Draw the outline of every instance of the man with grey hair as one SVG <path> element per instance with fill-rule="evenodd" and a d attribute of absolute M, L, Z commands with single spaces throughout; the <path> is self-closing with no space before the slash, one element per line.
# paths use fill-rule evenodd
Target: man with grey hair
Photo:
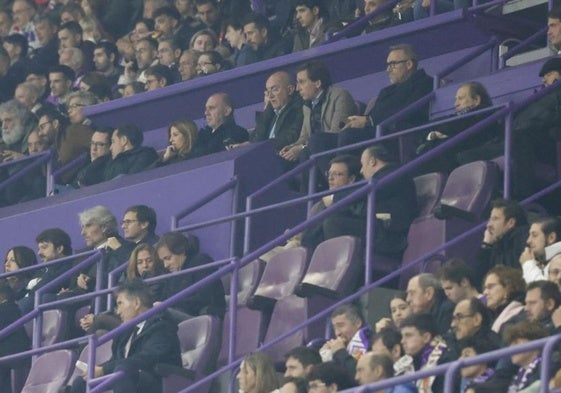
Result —
<path fill-rule="evenodd" d="M 447 332 L 450 327 L 454 308 L 454 304 L 447 299 L 441 287 L 441 283 L 437 276 L 431 273 L 421 273 L 411 278 L 408 283 L 407 288 L 407 295 L 406 299 L 413 313 L 421 314 L 422 313 L 430 313 L 434 318 L 438 328 L 439 334 L 443 334 Z"/>
<path fill-rule="evenodd" d="M 59 64 L 67 66 L 71 68 L 75 72 L 77 79 L 84 74 L 84 55 L 81 49 L 73 47 L 63 48 L 59 50 Z"/>
<path fill-rule="evenodd" d="M 65 102 L 68 114 L 69 119 L 71 124 L 82 124 L 87 126 L 91 125 L 91 121 L 83 115 L 83 108 L 92 105 L 99 103 L 98 97 L 94 94 L 88 91 L 79 90 L 69 93 L 65 98 Z"/>
<path fill-rule="evenodd" d="M 21 158 L 27 150 L 27 137 L 32 130 L 36 127 L 36 120 L 31 112 L 20 102 L 16 100 L 11 100 L 0 105 L 0 120 L 2 124 L 2 142 L 4 149 L 1 158 L 2 161 L 9 161 L 17 158 Z"/>
<path fill-rule="evenodd" d="M 32 83 L 28 82 L 24 82 L 19 84 L 16 88 L 14 98 L 23 104 L 29 110 L 35 115 L 42 105 L 40 101 L 40 92 L 36 85 Z"/>
<path fill-rule="evenodd" d="M 372 109 L 364 116 L 350 116 L 347 120 L 346 129 L 340 133 L 338 142 L 339 146 L 343 146 L 370 139 L 375 138 L 375 129 L 378 124 L 431 92 L 433 87 L 433 79 L 422 69 L 418 68 L 418 58 L 412 47 L 406 43 L 390 47 L 387 59 L 386 68 L 391 84 L 381 90 Z M 386 134 L 413 127 L 425 123 L 428 119 L 428 103 L 411 112 L 407 115 L 386 126 Z"/>

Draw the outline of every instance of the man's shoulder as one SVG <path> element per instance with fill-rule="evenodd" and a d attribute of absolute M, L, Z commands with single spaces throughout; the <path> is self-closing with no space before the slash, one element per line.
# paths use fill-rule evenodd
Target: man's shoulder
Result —
<path fill-rule="evenodd" d="M 343 88 L 338 86 L 334 85 L 330 86 L 326 94 L 327 101 L 331 98 L 343 98 L 353 100 L 352 96 L 349 91 Z"/>

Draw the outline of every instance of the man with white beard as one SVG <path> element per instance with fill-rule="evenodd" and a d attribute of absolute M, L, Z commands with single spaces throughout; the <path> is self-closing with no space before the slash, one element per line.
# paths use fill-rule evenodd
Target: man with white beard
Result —
<path fill-rule="evenodd" d="M 37 127 L 37 121 L 31 112 L 21 103 L 14 99 L 0 105 L 0 120 L 2 124 L 2 142 L 0 146 L 2 150 L 0 157 L 1 162 L 8 161 L 22 157 L 27 150 L 27 137 L 32 130 Z"/>

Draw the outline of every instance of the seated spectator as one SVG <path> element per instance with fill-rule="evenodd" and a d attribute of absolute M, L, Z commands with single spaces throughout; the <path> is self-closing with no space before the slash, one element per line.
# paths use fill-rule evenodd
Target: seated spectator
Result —
<path fill-rule="evenodd" d="M 97 104 L 99 101 L 96 96 L 92 93 L 85 91 L 78 90 L 67 95 L 65 99 L 65 103 L 68 113 L 68 117 L 71 124 L 82 124 L 87 126 L 91 125 L 91 121 L 84 116 L 83 112 L 83 108 L 88 106 Z"/>
<path fill-rule="evenodd" d="M 151 207 L 144 205 L 135 205 L 127 208 L 124 214 L 124 217 L 121 223 L 121 227 L 123 230 L 123 236 L 126 240 L 136 244 L 146 243 L 153 246 L 159 241 L 159 237 L 155 233 L 157 222 L 157 216 L 155 211 Z"/>
<path fill-rule="evenodd" d="M 78 21 L 83 31 L 83 37 L 84 41 L 88 41 L 96 44 L 100 42 L 104 39 L 104 35 L 105 33 L 102 28 L 98 21 L 93 17 L 89 16 L 85 16 Z"/>
<path fill-rule="evenodd" d="M 214 74 L 227 69 L 231 67 L 224 61 L 224 60 L 220 54 L 217 51 L 212 50 L 208 51 L 201 52 L 198 58 L 197 63 L 197 72 L 199 76 L 204 76 Z"/>
<path fill-rule="evenodd" d="M 394 377 L 393 361 L 392 358 L 384 354 L 376 354 L 372 352 L 367 352 L 358 360 L 355 379 L 360 386 L 370 384 Z M 411 383 L 395 386 L 385 391 L 392 393 L 417 393 L 417 388 Z"/>
<path fill-rule="evenodd" d="M 44 104 L 46 100 L 50 93 L 48 83 L 48 73 L 47 69 L 40 65 L 35 65 L 31 64 L 28 68 L 25 81 L 31 83 L 35 85 L 39 91 L 39 95 Z M 0 60 L 1 58 L 1 50 L 0 52 Z"/>
<path fill-rule="evenodd" d="M 181 54 L 181 49 L 178 44 L 175 40 L 170 38 L 171 39 L 164 39 L 159 41 L 158 48 L 158 58 L 159 64 L 163 65 L 169 68 L 172 74 L 173 79 L 170 84 L 176 83 L 181 81 L 181 76 L 180 72 L 178 68 L 179 59 Z"/>
<path fill-rule="evenodd" d="M 220 32 L 221 26 L 221 18 L 222 18 L 219 5 L 216 0 L 195 0 L 195 4 L 198 18 L 202 24 L 205 28 L 213 30 L 217 36 Z"/>
<path fill-rule="evenodd" d="M 397 292 L 391 300 L 389 304 L 389 309 L 391 318 L 381 318 L 375 325 L 375 330 L 378 334 L 382 329 L 389 328 L 399 328 L 401 323 L 403 319 L 410 315 L 412 311 L 406 299 L 406 293 L 402 292 Z"/>
<path fill-rule="evenodd" d="M 378 254 L 400 259 L 407 246 L 407 235 L 411 224 L 417 213 L 417 205 L 415 195 L 415 186 L 412 178 L 406 175 L 395 181 L 389 186 L 379 189 L 376 193 L 376 216 L 374 242 L 374 250 Z M 323 231 L 326 239 L 344 235 L 350 235 L 365 239 L 366 231 L 367 204 L 364 198 L 344 209 L 340 210 L 325 219 L 323 223 Z M 383 145 L 374 145 L 364 150 L 361 157 L 361 173 L 365 179 L 372 179 L 379 180 L 388 175 L 398 168 L 388 151 Z M 335 194 L 334 203 L 340 198 Z"/>
<path fill-rule="evenodd" d="M 240 390 L 246 393 L 266 393 L 273 392 L 281 386 L 272 360 L 269 355 L 263 352 L 256 352 L 245 357 L 242 362 L 238 373 L 236 377 L 238 381 Z"/>
<path fill-rule="evenodd" d="M 157 363 L 165 363 L 176 366 L 181 367 L 180 345 L 177 335 L 177 326 L 170 321 L 158 315 L 147 319 L 136 326 L 138 330 L 134 329 L 124 332 L 114 339 L 111 359 L 99 366 L 95 366 L 94 377 L 99 377 L 119 371 L 124 371 L 124 377 L 113 385 L 112 390 L 116 393 L 139 391 L 150 393 L 161 391 L 161 378 L 154 373 L 154 368 Z M 125 282 L 117 289 L 117 312 L 124 323 L 128 322 L 152 308 L 152 300 L 149 287 L 139 280 L 131 282 Z M 86 392 L 86 381 L 80 377 L 74 380 L 71 393 Z M 132 340 L 135 335 L 133 344 L 126 344 Z"/>
<path fill-rule="evenodd" d="M 519 266 L 518 260 L 525 246 L 528 232 L 528 225 L 525 211 L 517 202 L 500 198 L 495 200 L 491 204 L 491 213 L 485 229 L 484 235 L 481 246 L 476 258 L 476 262 L 473 268 L 475 275 L 475 282 L 483 282 L 483 278 L 488 271 L 493 267 L 497 265 L 503 265 L 518 268 Z"/>
<path fill-rule="evenodd" d="M 244 65 L 274 58 L 289 53 L 290 49 L 287 44 L 275 36 L 268 20 L 265 15 L 254 13 L 250 13 L 245 17 L 243 26 L 246 43 L 251 49 L 244 63 L 238 65 Z"/>
<path fill-rule="evenodd" d="M 137 173 L 146 169 L 152 165 L 158 158 L 156 151 L 151 147 L 146 147 L 142 146 L 143 138 L 143 133 L 136 125 L 124 125 L 114 130 L 112 134 L 110 148 L 112 159 L 105 168 L 104 175 L 104 181 L 109 180 L 121 175 Z"/>
<path fill-rule="evenodd" d="M 402 338 L 400 331 L 391 327 L 387 327 L 389 328 L 384 328 L 378 332 L 377 332 L 372 341 L 371 352 L 377 354 L 382 354 L 390 356 L 393 362 L 398 361 L 401 357 L 405 355 L 401 342 Z"/>
<path fill-rule="evenodd" d="M 168 136 L 169 144 L 166 148 L 160 162 L 165 165 L 174 163 L 193 158 L 197 156 L 193 148 L 196 144 L 198 133 L 197 125 L 192 120 L 179 120 L 170 124 L 168 128 Z"/>
<path fill-rule="evenodd" d="M 364 321 L 361 311 L 356 305 L 343 305 L 334 310 L 331 316 L 331 322 L 335 334 L 335 338 L 327 341 L 320 350 L 320 354 L 324 362 L 333 361 L 340 369 L 344 371 L 350 380 L 353 380 L 357 361 L 370 347 L 371 331 Z M 309 375 L 308 380 L 313 380 Z"/>
<path fill-rule="evenodd" d="M 13 98 L 13 96 L 17 83 L 9 77 L 8 72 L 10 63 L 10 59 L 8 53 L 4 48 L 0 46 L 0 103 L 5 102 Z"/>
<path fill-rule="evenodd" d="M 5 283 L 0 283 L 0 330 L 4 329 L 19 319 L 22 315 L 15 302 L 12 289 Z M 31 349 L 31 342 L 22 324 L 9 334 L 0 339 L 0 357 L 11 355 Z M 11 393 L 11 374 L 12 369 L 18 369 L 22 367 L 29 367 L 29 358 L 23 358 L 0 363 L 0 378 L 2 382 L 2 387 L 0 387 L 0 393 Z"/>
<path fill-rule="evenodd" d="M 180 233 L 170 232 L 163 235 L 155 247 L 159 258 L 163 261 L 164 265 L 169 272 L 175 272 L 205 265 L 213 260 L 208 255 L 199 253 L 198 239 L 192 236 L 186 237 Z M 223 318 L 226 307 L 224 289 L 221 281 L 217 280 L 205 286 L 168 309 L 176 321 L 180 321 L 201 315 L 212 315 Z M 212 273 L 214 269 L 206 269 L 188 274 L 179 276 L 166 280 L 162 291 L 163 297 L 167 299 L 182 290 L 200 281 Z"/>
<path fill-rule="evenodd" d="M 237 125 L 234 118 L 234 106 L 229 96 L 225 93 L 216 93 L 209 97 L 205 105 L 205 115 L 207 126 L 199 131 L 197 142 L 195 146 L 198 155 L 205 155 L 226 150 L 231 145 L 249 141 L 248 132 L 243 128 Z"/>
<path fill-rule="evenodd" d="M 34 18 L 37 13 L 37 6 L 33 0 L 16 0 L 11 4 L 11 9 L 13 17 L 13 23 L 10 30 L 10 34 L 17 33 L 23 35 L 27 40 L 30 47 L 34 49 L 39 46 L 35 27 Z"/>
<path fill-rule="evenodd" d="M 449 359 L 457 359 L 460 355 L 462 342 L 469 339 L 484 340 L 488 340 L 497 348 L 501 347 L 500 336 L 491 329 L 491 313 L 480 300 L 473 298 L 462 300 L 456 304 L 453 315 L 450 329 L 453 337 L 446 338 L 450 354 Z"/>
<path fill-rule="evenodd" d="M 94 42 L 83 40 L 83 32 L 82 28 L 78 22 L 71 20 L 73 21 L 63 22 L 60 26 L 57 33 L 59 41 L 59 54 L 63 48 L 76 48 L 82 51 L 84 58 L 83 64 L 84 66 L 84 71 L 90 71 L 94 69 L 93 56 L 95 46 Z"/>
<path fill-rule="evenodd" d="M 302 102 L 300 95 L 295 91 L 295 87 L 289 74 L 283 71 L 273 73 L 267 80 L 265 87 L 265 108 L 263 112 L 256 112 L 256 125 L 255 130 L 251 137 L 251 142 L 256 142 L 270 139 L 272 140 L 276 151 L 280 152 L 286 147 L 295 143 L 299 136 L 302 126 L 303 121 Z"/>
<path fill-rule="evenodd" d="M 212 51 L 216 49 L 218 45 L 218 38 L 215 32 L 209 29 L 204 29 L 195 33 L 192 37 L 189 44 L 189 49 L 200 52 Z"/>
<path fill-rule="evenodd" d="M 451 121 L 437 126 L 437 130 L 427 131 L 422 143 L 417 149 L 417 154 L 423 154 L 447 139 L 453 137 L 489 116 L 489 113 L 469 117 L 456 120 L 452 120 L 454 116 L 459 116 L 493 106 L 490 96 L 485 88 L 480 82 L 466 82 L 458 88 L 455 99 L 455 114 L 450 117 Z M 493 122 L 482 131 L 466 139 L 459 145 L 450 149 L 436 160 L 425 167 L 426 172 L 440 171 L 444 170 L 450 172 L 456 167 L 474 161 L 492 159 L 504 154 L 504 144 L 503 131 L 497 122 Z"/>
<path fill-rule="evenodd" d="M 327 362 L 314 366 L 308 377 L 308 391 L 316 391 L 318 388 L 325 387 L 328 392 L 335 392 L 345 390 L 355 386 L 353 379 L 346 374 L 335 362 Z"/>
<path fill-rule="evenodd" d="M 79 90 L 89 92 L 95 95 L 99 102 L 105 102 L 109 101 L 114 98 L 119 98 L 120 96 L 118 92 L 118 86 L 111 84 L 110 80 L 101 74 L 96 72 L 87 72 L 79 81 Z"/>
<path fill-rule="evenodd" d="M 6 76 L 11 79 L 15 86 L 25 80 L 25 76 L 27 64 L 28 42 L 24 36 L 18 33 L 14 34 L 11 34 L 3 39 L 3 46 L 10 58 L 10 65 Z"/>
<path fill-rule="evenodd" d="M 457 304 L 464 299 L 479 298 L 482 296 L 474 285 L 473 271 L 461 258 L 453 258 L 449 260 L 438 270 L 437 275 L 440 281 L 445 294 L 452 303 Z"/>
<path fill-rule="evenodd" d="M 81 49 L 72 47 L 70 48 L 63 48 L 59 50 L 59 64 L 67 66 L 73 70 L 75 74 L 75 80 L 73 81 L 72 88 L 76 90 L 79 86 L 80 79 L 82 78 L 86 71 L 84 65 L 84 56 Z"/>
<path fill-rule="evenodd" d="M 484 280 L 483 291 L 487 301 L 486 305 L 492 311 L 493 317 L 492 330 L 497 333 L 502 333 L 503 325 L 524 310 L 523 303 L 526 285 L 522 277 L 521 270 L 501 265 L 497 265 L 488 272 Z"/>
<path fill-rule="evenodd" d="M 340 135 L 337 145 L 342 146 L 375 138 L 375 129 L 378 124 L 426 95 L 432 91 L 432 78 L 422 69 L 418 68 L 418 61 L 417 56 L 412 47 L 406 44 L 391 46 L 387 58 L 387 70 L 391 85 L 383 88 L 378 95 L 373 107 L 366 116 L 351 116 L 347 119 L 344 130 Z M 415 127 L 428 121 L 428 104 L 421 107 L 387 126 L 384 134 L 390 134 L 400 130 Z M 394 144 L 390 144 L 390 148 L 396 156 L 398 146 Z"/>
<path fill-rule="evenodd" d="M 20 102 L 25 105 L 28 110 L 35 114 L 41 108 L 42 104 L 40 101 L 41 97 L 40 98 L 39 90 L 36 85 L 28 82 L 23 82 L 17 86 L 14 94 L 14 98 Z"/>
<path fill-rule="evenodd" d="M 402 335 L 402 344 L 406 355 L 396 362 L 394 366 L 397 375 L 410 373 L 435 367 L 448 361 L 447 356 L 447 347 L 445 341 L 439 335 L 435 321 L 432 315 L 423 313 L 424 314 L 413 314 L 406 318 L 403 322 L 400 330 Z M 433 376 L 435 375 L 416 380 L 416 385 L 420 392 L 443 392 L 443 376 Z"/>
<path fill-rule="evenodd" d="M 414 19 L 417 20 L 425 18 L 429 16 L 429 13 L 431 1 L 436 1 L 435 10 L 436 13 L 444 13 L 453 10 L 455 1 L 447 0 L 415 0 L 413 5 Z M 469 1 L 464 3 L 469 4 Z"/>
<path fill-rule="evenodd" d="M 299 0 L 292 2 L 295 9 L 296 20 L 299 26 L 294 37 L 294 41 L 292 49 L 292 53 L 318 46 L 324 41 L 327 30 L 326 10 L 323 1 L 315 0 Z"/>
<path fill-rule="evenodd" d="M 321 356 L 315 348 L 301 346 L 294 348 L 285 354 L 285 370 L 284 377 L 286 378 L 290 377 L 295 378 L 306 378 L 314 366 L 322 362 Z"/>
<path fill-rule="evenodd" d="M 36 240 L 38 250 L 37 254 L 43 263 L 50 262 L 71 255 L 72 251 L 71 240 L 68 234 L 59 228 L 50 228 L 43 231 L 37 235 Z M 25 295 L 17 301 L 18 306 L 24 315 L 34 309 L 34 295 L 37 290 L 61 275 L 72 267 L 72 262 L 67 261 L 35 271 L 32 277 L 25 288 Z M 50 289 L 44 295 L 43 300 L 54 300 L 55 295 L 68 283 L 64 282 Z"/>
<path fill-rule="evenodd" d="M 407 301 L 411 308 L 412 312 L 417 314 L 426 313 L 433 316 L 438 334 L 445 334 L 450 328 L 454 306 L 445 296 L 440 286 L 440 282 L 436 276 L 430 273 L 422 273 L 411 278 L 408 283 L 407 288 Z"/>
<path fill-rule="evenodd" d="M 526 245 L 520 256 L 519 261 L 522 267 L 524 280 L 528 283 L 538 280 L 545 280 L 547 276 L 547 271 L 548 267 L 545 252 L 546 247 L 561 241 L 561 218 L 557 217 L 544 217 L 536 220 L 531 224 L 528 234 Z"/>
<path fill-rule="evenodd" d="M 174 81 L 174 77 L 172 72 L 170 68 L 164 65 L 160 64 L 156 64 L 147 68 L 144 73 L 145 78 L 146 80 L 145 85 L 146 91 L 151 91 L 156 90 L 163 87 L 170 86 Z"/>
<path fill-rule="evenodd" d="M 169 6 L 164 6 L 156 9 L 153 14 L 154 26 L 155 34 L 161 39 L 173 39 L 178 43 L 181 49 L 186 49 L 191 38 L 195 31 L 187 24 L 181 23 L 181 16 L 179 12 L 175 7 Z"/>
<path fill-rule="evenodd" d="M 356 106 L 354 100 L 347 90 L 332 85 L 331 76 L 329 70 L 325 64 L 319 61 L 310 61 L 301 66 L 297 72 L 297 90 L 304 101 L 303 114 L 303 124 L 297 141 L 282 148 L 280 152 L 281 157 L 289 161 L 295 161 L 300 154 L 301 160 L 305 160 L 312 154 L 336 147 L 337 132 L 341 131 L 342 125 L 347 117 L 356 113 Z M 327 161 L 319 166 L 322 171 L 327 170 Z"/>
<path fill-rule="evenodd" d="M 556 285 L 551 282 L 543 280 L 539 280 L 529 283 L 526 290 L 525 304 L 524 309 L 528 320 L 539 323 L 543 327 L 547 329 L 553 334 L 556 328 L 561 325 L 561 321 L 557 320 L 552 320 L 552 314 L 558 309 L 561 304 L 561 293 Z"/>
<path fill-rule="evenodd" d="M 2 143 L 3 149 L 1 157 L 1 161 L 5 162 L 13 160 L 17 158 L 21 158 L 27 150 L 27 138 L 29 134 L 36 126 L 36 121 L 33 115 L 23 104 L 16 100 L 11 100 L 0 105 L 0 120 L 2 124 Z"/>
<path fill-rule="evenodd" d="M 39 43 L 39 47 L 32 50 L 29 56 L 31 59 L 31 63 L 41 66 L 45 68 L 49 68 L 57 64 L 58 60 L 58 49 L 57 24 L 51 14 L 45 13 L 37 16 L 34 23 L 35 23 L 37 39 Z"/>
<path fill-rule="evenodd" d="M 48 76 L 51 93 L 47 99 L 47 102 L 59 107 L 61 106 L 65 98 L 72 90 L 73 81 L 75 80 L 75 72 L 70 67 L 63 65 L 57 65 L 50 68 Z"/>
<path fill-rule="evenodd" d="M 93 54 L 93 59 L 95 70 L 103 75 L 109 82 L 111 86 L 117 85 L 119 76 L 123 71 L 123 68 L 119 64 L 119 55 L 117 46 L 113 43 L 109 41 L 102 41 L 96 44 Z"/>
<path fill-rule="evenodd" d="M 0 12 L 0 37 L 4 38 L 5 37 L 9 35 L 9 32 L 13 22 L 11 14 L 9 10 L 7 9 L 2 9 Z"/>
<path fill-rule="evenodd" d="M 494 366 L 497 361 L 490 361 L 484 363 L 463 367 L 460 372 L 462 378 L 460 386 L 462 393 L 466 392 L 469 385 L 485 382 L 494 375 Z M 477 339 L 473 338 L 466 339 L 461 342 L 461 352 L 460 359 L 466 359 L 498 349 L 495 343 L 490 341 L 483 337 L 478 337 Z"/>
<path fill-rule="evenodd" d="M 369 20 L 367 25 L 363 31 L 363 34 L 365 34 L 381 30 L 396 24 L 403 23 L 406 18 L 410 19 L 406 21 L 413 21 L 412 10 L 409 8 L 410 17 L 404 7 L 403 11 L 399 8 L 399 12 L 394 13 L 393 10 L 387 10 Z M 373 12 L 386 3 L 384 0 L 365 0 L 363 3 L 363 14 L 367 15 Z"/>
<path fill-rule="evenodd" d="M 519 367 L 517 374 L 513 378 L 508 388 L 508 392 L 519 392 L 535 383 L 540 381 L 540 371 L 542 358 L 540 349 L 511 355 L 511 360 L 513 364 Z M 504 334 L 504 341 L 511 347 L 527 343 L 547 337 L 549 333 L 546 329 L 535 322 L 529 321 L 523 321 L 506 328 Z"/>
<path fill-rule="evenodd" d="M 558 89 L 554 89 L 551 93 L 532 103 L 519 111 L 514 118 L 512 128 L 512 141 L 513 173 L 512 194 L 519 200 L 523 199 L 539 189 L 535 176 L 536 162 L 538 158 L 546 161 L 555 162 L 556 158 L 555 143 L 558 138 L 559 112 L 559 104 L 561 97 Z M 561 78 L 561 58 L 554 57 L 547 60 L 543 65 L 539 74 L 543 81 L 543 88 L 550 86 Z"/>
<path fill-rule="evenodd" d="M 141 39 L 134 44 L 134 48 L 137 68 L 136 78 L 133 78 L 131 74 L 132 68 L 132 64 L 129 66 L 125 66 L 124 74 L 125 76 L 124 84 L 131 82 L 135 80 L 146 84 L 146 78 L 145 71 L 151 66 L 158 64 L 157 52 L 158 42 L 154 39 L 150 37 L 146 37 Z"/>
<path fill-rule="evenodd" d="M 341 155 L 331 159 L 329 170 L 327 176 L 329 184 L 329 189 L 334 191 L 341 187 L 347 186 L 360 180 L 360 162 L 355 156 L 349 155 Z M 337 220 L 337 218 L 329 217 L 304 230 L 301 236 L 301 244 L 307 248 L 314 249 L 324 240 L 338 236 L 326 231 L 326 226 L 330 224 L 332 220 Z M 328 208 L 334 203 L 349 195 L 353 190 L 345 190 L 324 196 L 320 201 L 313 205 L 310 211 L 310 216 L 316 215 Z M 352 217 L 352 213 L 356 206 L 352 205 L 346 209 L 340 210 L 334 214 L 338 216 L 344 217 L 348 216 Z"/>
<path fill-rule="evenodd" d="M 548 265 L 549 269 L 548 270 L 548 281 L 555 283 L 561 291 L 561 254 L 555 254 L 551 259 Z"/>
<path fill-rule="evenodd" d="M 24 268 L 32 266 L 37 264 L 37 259 L 34 251 L 27 247 L 23 246 L 17 246 L 9 249 L 6 255 L 4 266 L 4 271 L 7 273 L 14 272 Z M 31 271 L 26 273 L 22 273 L 8 277 L 5 280 L 12 290 L 13 300 L 16 301 L 22 298 L 26 293 L 26 287 L 33 274 Z"/>
<path fill-rule="evenodd" d="M 179 59 L 179 71 L 181 76 L 181 80 L 184 81 L 194 79 L 197 75 L 198 53 L 194 51 L 190 50 L 186 50 L 182 52 L 182 53 Z"/>
<path fill-rule="evenodd" d="M 135 247 L 131 253 L 125 275 L 125 280 L 130 281 L 155 277 L 167 273 L 163 263 L 157 257 L 155 249 L 150 244 L 142 243 Z M 91 334 L 102 331 L 106 331 L 113 330 L 122 323 L 119 317 L 113 310 L 96 315 L 89 313 L 80 319 L 80 326 L 86 333 Z M 149 284 L 151 294 L 154 301 L 162 301 L 161 293 L 163 282 L 156 282 Z"/>
<path fill-rule="evenodd" d="M 248 52 L 251 50 L 249 46 L 245 44 L 245 38 L 243 30 L 243 25 L 241 21 L 234 18 L 230 18 L 224 23 L 225 28 L 224 29 L 225 33 L 224 37 L 232 51 L 232 53 L 229 60 L 234 67 L 248 63 L 247 62 Z"/>
<path fill-rule="evenodd" d="M 79 170 L 70 184 L 76 188 L 88 186 L 102 182 L 105 168 L 110 161 L 111 160 L 110 149 L 112 129 L 104 128 L 96 128 L 91 137 L 89 153 L 89 161 L 84 167 Z"/>

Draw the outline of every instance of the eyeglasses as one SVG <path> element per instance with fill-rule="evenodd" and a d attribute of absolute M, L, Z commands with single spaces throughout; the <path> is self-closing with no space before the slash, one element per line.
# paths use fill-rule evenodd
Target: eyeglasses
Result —
<path fill-rule="evenodd" d="M 410 60 L 408 59 L 404 60 L 396 61 L 387 62 L 386 65 L 388 69 L 392 69 L 396 68 L 398 64 L 404 63 Z"/>
<path fill-rule="evenodd" d="M 214 63 L 212 62 L 202 62 L 204 63 L 199 63 L 198 62 L 197 67 L 202 68 L 202 67 L 210 65 L 214 65 Z"/>
<path fill-rule="evenodd" d="M 452 318 L 453 321 L 462 321 L 460 320 L 467 318 L 472 317 L 475 315 L 473 314 L 464 314 L 458 313 L 453 315 Z"/>
<path fill-rule="evenodd" d="M 344 177 L 348 175 L 346 173 L 330 171 L 326 171 L 324 174 L 326 178 L 335 177 Z"/>
<path fill-rule="evenodd" d="M 75 109 L 87 106 L 85 104 L 81 104 L 76 103 L 68 105 L 68 109 Z"/>
<path fill-rule="evenodd" d="M 92 147 L 99 148 L 105 147 L 109 145 L 109 143 L 99 142 L 92 142 L 94 141 L 90 142 L 90 146 Z"/>
<path fill-rule="evenodd" d="M 264 94 L 265 96 L 276 95 L 281 91 L 281 88 L 277 86 L 275 86 L 270 89 L 266 89 L 264 92 Z"/>
<path fill-rule="evenodd" d="M 132 220 L 126 219 L 122 221 L 121 220 L 121 224 L 127 226 L 134 222 L 138 222 L 138 220 Z"/>

